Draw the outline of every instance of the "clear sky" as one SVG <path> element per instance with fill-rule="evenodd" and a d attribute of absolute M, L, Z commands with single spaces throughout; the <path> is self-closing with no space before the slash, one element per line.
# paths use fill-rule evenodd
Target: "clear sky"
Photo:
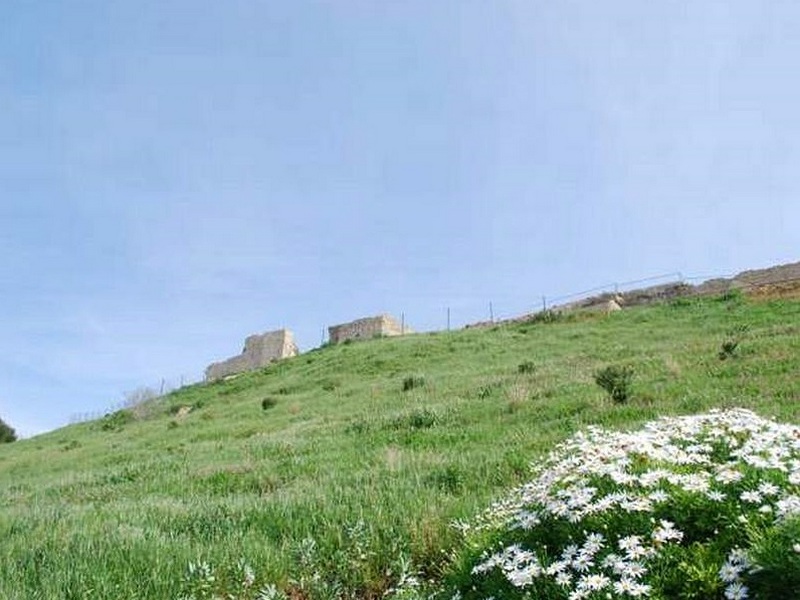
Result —
<path fill-rule="evenodd" d="M 487 318 L 490 301 L 497 317 L 520 314 L 540 306 L 542 294 L 553 298 L 592 287 L 667 273 L 718 275 L 800 259 L 800 2 L 786 1 L 362 0 L 31 0 L 0 5 L 0 358 L 0 416 L 25 436 L 58 427 L 77 413 L 106 410 L 137 387 L 200 378 L 207 363 L 239 353 L 245 335 L 286 326 L 294 330 L 302 350 L 318 346 L 325 326 L 383 312 L 401 315 L 417 330 L 444 329 L 449 306 L 454 326 Z"/>

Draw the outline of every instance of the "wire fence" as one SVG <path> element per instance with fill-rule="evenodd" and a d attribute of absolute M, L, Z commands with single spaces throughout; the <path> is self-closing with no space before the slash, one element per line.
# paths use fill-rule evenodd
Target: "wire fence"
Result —
<path fill-rule="evenodd" d="M 189 385 L 199 383 L 202 379 L 182 375 L 175 378 L 163 378 L 153 385 L 143 385 L 124 393 L 121 401 L 112 404 L 102 410 L 72 413 L 69 418 L 69 424 L 73 424 L 96 420 L 120 410 L 136 409 L 149 404 L 153 404 L 170 393 Z"/>
<path fill-rule="evenodd" d="M 623 300 L 635 297 L 635 304 L 659 301 L 669 297 L 690 297 L 716 295 L 735 289 L 751 293 L 769 287 L 787 286 L 800 292 L 800 262 L 794 264 L 736 274 L 687 276 L 678 271 L 633 280 L 613 282 L 576 292 L 557 296 L 541 295 L 541 306 L 512 309 L 506 312 L 497 309 L 500 305 L 494 300 L 485 301 L 483 310 L 477 309 L 475 303 L 453 303 L 442 310 L 443 324 L 431 323 L 432 327 L 417 331 L 438 331 L 474 327 L 534 317 L 539 312 L 578 305 L 596 298 L 620 296 Z M 177 378 L 163 378 L 152 386 L 142 386 L 124 394 L 124 399 L 103 410 L 75 413 L 69 417 L 71 424 L 94 420 L 119 410 L 136 408 L 155 401 L 182 387 L 200 382 L 203 378 L 181 376 Z M 403 330 L 406 330 L 406 312 L 402 311 Z M 324 343 L 326 331 L 323 327 L 322 343 Z"/>
<path fill-rule="evenodd" d="M 591 304 L 592 300 L 603 301 L 618 296 L 629 305 L 641 304 L 681 296 L 686 297 L 716 295 L 734 289 L 750 293 L 763 289 L 781 286 L 800 287 L 800 263 L 734 274 L 687 276 L 678 271 L 633 280 L 612 282 L 576 292 L 554 296 L 542 295 L 536 305 L 530 305 L 530 309 L 513 311 L 504 314 L 496 309 L 502 304 L 493 300 L 487 301 L 483 313 L 477 312 L 478 316 L 471 321 L 463 322 L 462 326 L 471 327 L 516 320 L 532 317 L 540 312 L 556 309 L 565 309 Z M 456 314 L 452 307 L 446 307 L 446 330 L 452 329 Z M 473 303 L 472 315 L 476 314 Z"/>

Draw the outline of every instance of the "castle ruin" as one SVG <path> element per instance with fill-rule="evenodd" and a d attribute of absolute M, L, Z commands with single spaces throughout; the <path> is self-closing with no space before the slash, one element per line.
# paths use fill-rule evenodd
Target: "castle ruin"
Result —
<path fill-rule="evenodd" d="M 297 355 L 299 351 L 294 341 L 292 331 L 285 329 L 260 334 L 252 335 L 246 338 L 242 354 L 221 362 L 214 363 L 208 366 L 205 372 L 206 381 L 218 380 L 228 376 L 265 367 L 272 362 Z"/>
<path fill-rule="evenodd" d="M 359 319 L 355 321 L 328 327 L 330 344 L 337 344 L 349 340 L 369 339 L 377 337 L 403 335 L 414 332 L 412 330 L 389 315 L 384 314 L 378 316 Z"/>

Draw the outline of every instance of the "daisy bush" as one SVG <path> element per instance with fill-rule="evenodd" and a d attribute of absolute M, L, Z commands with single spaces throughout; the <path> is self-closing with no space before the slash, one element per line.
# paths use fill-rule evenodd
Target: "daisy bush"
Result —
<path fill-rule="evenodd" d="M 493 505 L 475 521 L 461 525 L 470 544 L 462 570 L 454 577 L 455 597 L 471 598 L 614 599 L 618 598 L 697 599 L 797 598 L 800 582 L 800 428 L 764 419 L 747 410 L 736 409 L 656 420 L 635 432 L 615 432 L 593 427 L 570 438 L 533 469 L 533 479 Z"/>

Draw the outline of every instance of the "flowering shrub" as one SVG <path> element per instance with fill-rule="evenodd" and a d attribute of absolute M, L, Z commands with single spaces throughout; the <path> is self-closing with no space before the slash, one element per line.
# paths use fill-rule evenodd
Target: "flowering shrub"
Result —
<path fill-rule="evenodd" d="M 534 479 L 493 505 L 473 523 L 462 526 L 472 546 L 464 570 L 454 578 L 455 596 L 466 598 L 606 599 L 629 598 L 688 599 L 797 598 L 800 578 L 800 428 L 764 420 L 748 410 L 736 409 L 686 417 L 662 418 L 633 433 L 612 432 L 592 427 L 561 444 L 545 461 L 534 467 Z"/>
<path fill-rule="evenodd" d="M 256 576 L 254 569 L 246 562 L 240 559 L 232 569 L 217 569 L 212 565 L 203 561 L 190 563 L 183 580 L 183 591 L 177 600 L 286 600 L 286 596 L 273 585 L 255 586 Z"/>

